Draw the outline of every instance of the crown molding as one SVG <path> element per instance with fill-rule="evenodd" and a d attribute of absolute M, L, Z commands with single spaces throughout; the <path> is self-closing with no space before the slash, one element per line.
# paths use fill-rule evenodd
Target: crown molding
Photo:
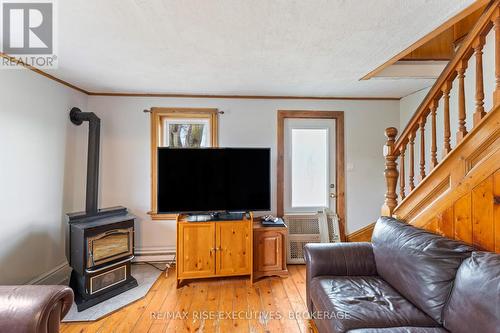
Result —
<path fill-rule="evenodd" d="M 270 95 L 234 95 L 212 94 L 190 94 L 160 93 L 146 93 L 110 92 L 93 92 L 86 90 L 68 82 L 58 78 L 56 76 L 49 74 L 42 70 L 25 63 L 14 57 L 4 53 L 0 52 L 0 58 L 5 58 L 10 61 L 15 62 L 27 69 L 70 88 L 90 96 L 128 97 L 148 97 L 171 98 L 194 98 L 217 99 L 257 99 L 290 100 L 366 100 L 371 101 L 400 100 L 400 97 L 369 97 L 363 96 L 359 97 L 341 96 L 304 96 Z"/>
<path fill-rule="evenodd" d="M 184 94 L 162 93 L 136 93 L 102 92 L 89 92 L 89 96 L 99 96 L 122 97 L 151 97 L 174 98 L 205 98 L 228 99 L 274 99 L 297 100 L 400 100 L 400 97 L 363 97 L 335 96 L 305 96 L 283 95 L 231 95 L 209 94 Z"/>
<path fill-rule="evenodd" d="M 64 85 L 72 89 L 76 90 L 80 92 L 88 95 L 90 93 L 89 92 L 68 82 L 58 78 L 39 69 L 35 67 L 25 63 L 19 59 L 16 58 L 7 54 L 0 52 L 0 58 L 4 58 L 10 60 L 8 61 L 14 62 L 21 66 L 38 74 Z"/>

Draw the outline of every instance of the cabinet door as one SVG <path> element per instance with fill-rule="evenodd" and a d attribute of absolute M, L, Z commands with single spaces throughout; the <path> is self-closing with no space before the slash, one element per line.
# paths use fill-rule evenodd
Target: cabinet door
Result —
<path fill-rule="evenodd" d="M 217 266 L 216 275 L 233 275 L 250 274 L 252 269 L 251 266 L 251 222 L 218 222 L 216 223 L 217 258 Z"/>
<path fill-rule="evenodd" d="M 207 277 L 215 274 L 215 223 L 208 222 L 200 223 L 190 223 L 180 223 L 178 233 L 178 253 L 179 257 L 177 257 L 179 273 L 179 278 L 186 278 Z"/>
<path fill-rule="evenodd" d="M 263 231 L 258 233 L 257 238 L 257 243 L 256 245 L 257 249 L 258 257 L 256 261 L 257 265 L 256 270 L 261 272 L 272 271 L 278 271 L 283 269 L 282 264 L 283 238 L 283 234 L 279 232 L 273 231 Z"/>

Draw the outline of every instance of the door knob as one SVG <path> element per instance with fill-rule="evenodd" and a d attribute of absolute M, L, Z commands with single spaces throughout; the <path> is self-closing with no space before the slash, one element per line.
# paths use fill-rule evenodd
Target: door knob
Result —
<path fill-rule="evenodd" d="M 338 196 L 334 193 L 330 193 L 329 197 L 330 195 L 330 198 L 335 198 Z"/>

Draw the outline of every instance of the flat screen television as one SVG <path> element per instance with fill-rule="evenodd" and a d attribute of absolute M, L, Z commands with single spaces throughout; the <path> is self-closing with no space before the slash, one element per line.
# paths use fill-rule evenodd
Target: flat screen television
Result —
<path fill-rule="evenodd" d="M 158 213 L 189 213 L 222 212 L 270 211 L 270 148 L 158 148 L 158 164 L 157 203 Z"/>

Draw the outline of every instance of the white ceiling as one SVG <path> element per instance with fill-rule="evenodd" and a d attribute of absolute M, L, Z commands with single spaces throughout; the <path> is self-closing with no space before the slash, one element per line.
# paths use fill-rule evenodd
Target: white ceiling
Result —
<path fill-rule="evenodd" d="M 279 0 L 58 0 L 58 38 L 59 68 L 48 72 L 86 90 L 94 92 L 136 92 L 159 93 L 333 96 L 360 96 L 401 97 L 432 84 L 430 79 L 411 79 L 359 81 L 360 78 L 472 3 L 472 0 Z"/>

